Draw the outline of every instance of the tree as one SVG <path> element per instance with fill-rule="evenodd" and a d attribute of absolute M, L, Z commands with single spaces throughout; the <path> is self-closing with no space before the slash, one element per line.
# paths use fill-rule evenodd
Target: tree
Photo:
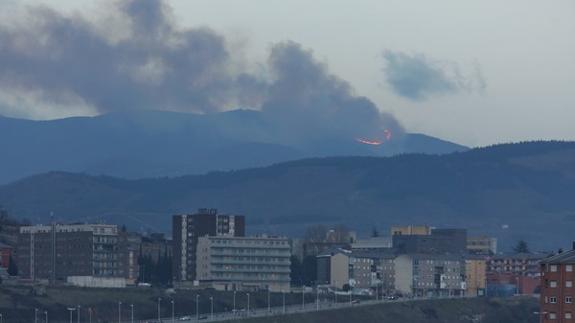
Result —
<path fill-rule="evenodd" d="M 326 227 L 322 225 L 314 225 L 307 228 L 304 235 L 304 241 L 307 242 L 323 242 L 326 240 L 327 232 L 328 231 Z"/>
<path fill-rule="evenodd" d="M 527 244 L 524 240 L 520 240 L 517 244 L 513 249 L 514 252 L 517 253 L 530 253 L 530 251 Z"/>

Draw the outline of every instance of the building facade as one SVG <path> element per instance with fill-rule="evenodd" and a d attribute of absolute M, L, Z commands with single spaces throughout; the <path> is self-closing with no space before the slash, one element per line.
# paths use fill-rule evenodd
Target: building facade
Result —
<path fill-rule="evenodd" d="M 337 289 L 343 289 L 344 285 L 349 285 L 350 281 L 350 260 L 351 252 L 345 249 L 337 248 L 330 251 L 322 253 L 316 257 L 317 263 L 317 283 L 320 285 L 328 285 Z"/>
<path fill-rule="evenodd" d="M 197 279 L 201 285 L 212 287 L 219 290 L 267 290 L 279 292 L 289 290 L 290 286 L 290 266 L 291 248 L 289 240 L 283 237 L 269 237 L 265 236 L 251 237 L 217 236 L 203 236 L 198 239 L 197 248 L 196 265 Z"/>
<path fill-rule="evenodd" d="M 10 261 L 12 257 L 13 249 L 11 246 L 5 244 L 0 242 L 0 267 L 7 269 L 8 269 L 10 265 Z"/>
<path fill-rule="evenodd" d="M 465 260 L 465 272 L 466 290 L 465 295 L 473 297 L 474 296 L 486 296 L 486 261 L 483 257 L 477 256 L 468 256 Z"/>
<path fill-rule="evenodd" d="M 463 258 L 453 255 L 408 254 L 399 256 L 394 260 L 395 268 L 395 290 L 405 295 L 422 296 L 458 296 L 463 295 L 466 289 L 465 276 L 465 263 Z"/>
<path fill-rule="evenodd" d="M 431 227 L 423 225 L 410 225 L 406 226 L 395 226 L 391 227 L 390 234 L 391 236 L 398 235 L 430 235 L 431 233 Z"/>
<path fill-rule="evenodd" d="M 56 224 L 54 225 L 38 225 L 21 227 L 17 246 L 17 261 L 20 277 L 27 279 L 36 280 L 66 281 L 69 276 L 121 277 L 125 276 L 119 244 L 118 229 L 116 225 L 93 224 L 80 224 L 64 225 Z"/>
<path fill-rule="evenodd" d="M 467 253 L 466 245 L 467 241 L 466 229 L 433 229 L 429 235 L 412 235 L 396 234 L 392 236 L 393 248 L 397 250 L 398 253 L 405 254 L 446 254 L 463 255 Z"/>
<path fill-rule="evenodd" d="M 196 280 L 196 257 L 198 238 L 206 236 L 225 236 L 240 237 L 245 236 L 245 220 L 244 216 L 238 215 L 224 215 L 218 214 L 216 209 L 199 209 L 197 213 L 191 214 L 177 215 L 173 216 L 173 272 L 174 280 L 183 282 Z"/>
<path fill-rule="evenodd" d="M 477 255 L 484 255 L 488 256 L 497 254 L 497 239 L 492 237 L 484 236 L 475 236 L 473 237 L 467 237 L 467 250 L 470 254 Z"/>
<path fill-rule="evenodd" d="M 575 296 L 575 273 L 574 269 L 575 265 L 575 250 L 571 250 L 543 259 L 540 263 L 540 270 L 542 282 L 540 297 L 540 322 L 545 323 L 550 323 L 573 322 L 575 319 L 575 305 L 572 300 Z M 575 242 L 573 247 L 575 248 Z"/>

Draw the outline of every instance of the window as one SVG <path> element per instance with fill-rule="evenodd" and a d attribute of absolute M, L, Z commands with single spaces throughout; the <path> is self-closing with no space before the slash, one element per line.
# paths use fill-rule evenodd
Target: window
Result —
<path fill-rule="evenodd" d="M 573 281 L 571 281 L 569 280 L 565 282 L 565 287 L 569 288 L 573 287 Z"/>
<path fill-rule="evenodd" d="M 567 273 L 568 272 L 572 272 L 573 270 L 573 265 L 566 265 L 565 269 Z"/>
<path fill-rule="evenodd" d="M 565 302 L 566 304 L 570 304 L 574 302 L 573 301 L 572 296 L 566 296 L 565 298 Z"/>
<path fill-rule="evenodd" d="M 550 265 L 549 267 L 549 271 L 552 272 L 557 272 L 557 265 Z"/>
<path fill-rule="evenodd" d="M 557 302 L 557 298 L 552 296 L 553 297 L 549 297 L 549 303 L 554 304 L 558 303 Z"/>
<path fill-rule="evenodd" d="M 550 312 L 549 315 L 549 319 L 553 320 L 557 318 L 556 313 L 554 312 Z"/>
<path fill-rule="evenodd" d="M 565 316 L 564 314 L 565 319 L 572 319 L 572 313 L 570 312 L 565 312 Z"/>
<path fill-rule="evenodd" d="M 556 281 L 553 280 L 549 282 L 549 287 L 554 288 L 558 287 L 557 286 L 557 281 Z"/>

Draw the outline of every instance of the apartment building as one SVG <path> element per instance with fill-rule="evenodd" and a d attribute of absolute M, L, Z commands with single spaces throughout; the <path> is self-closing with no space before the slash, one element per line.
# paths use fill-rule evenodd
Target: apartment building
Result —
<path fill-rule="evenodd" d="M 200 285 L 212 287 L 218 290 L 268 290 L 277 292 L 289 290 L 290 286 L 290 266 L 291 248 L 289 240 L 283 237 L 271 237 L 265 236 L 245 237 L 223 236 L 204 236 L 198 238 L 197 247 L 196 265 L 197 279 Z"/>
<path fill-rule="evenodd" d="M 405 295 L 424 296 L 454 296 L 463 295 L 466 289 L 465 276 L 465 263 L 462 257 L 455 255 L 411 254 L 400 255 L 394 260 L 395 270 L 395 290 Z"/>
<path fill-rule="evenodd" d="M 241 215 L 232 215 L 218 214 L 217 209 L 199 209 L 197 213 L 193 214 L 173 215 L 173 259 L 173 271 L 174 280 L 182 282 L 196 280 L 196 257 L 198 238 L 205 236 L 223 236 L 240 237 L 245 236 L 245 218 Z"/>
<path fill-rule="evenodd" d="M 52 225 L 45 225 L 25 226 L 20 228 L 17 247 L 17 261 L 20 277 L 35 280 L 66 281 L 69 276 L 124 277 L 124 269 L 121 264 L 122 260 L 119 244 L 118 229 L 116 225 L 94 224 L 73 224 L 67 225 L 56 224 Z"/>
<path fill-rule="evenodd" d="M 575 265 L 575 250 L 560 253 L 541 260 L 540 265 L 540 271 L 542 282 L 540 297 L 540 322 L 545 323 L 550 323 L 573 322 L 575 313 L 575 305 L 572 300 L 575 296 L 575 273 L 574 269 Z M 575 243 L 572 248 L 575 249 Z"/>

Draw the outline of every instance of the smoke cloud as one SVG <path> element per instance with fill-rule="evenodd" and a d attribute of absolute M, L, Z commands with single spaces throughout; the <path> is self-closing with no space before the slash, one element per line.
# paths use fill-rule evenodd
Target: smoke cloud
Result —
<path fill-rule="evenodd" d="M 415 101 L 425 100 L 434 95 L 442 95 L 476 91 L 481 92 L 485 91 L 486 83 L 481 73 L 479 66 L 475 64 L 473 73 L 469 76 L 465 76 L 460 72 L 460 68 L 456 63 L 431 59 L 422 54 L 412 54 L 412 55 L 397 51 L 386 50 L 383 54 L 385 62 L 384 72 L 386 80 L 396 95 Z"/>
<path fill-rule="evenodd" d="M 171 8 L 162 0 L 125 0 L 115 2 L 108 16 L 89 19 L 79 14 L 65 15 L 47 7 L 30 7 L 19 23 L 0 25 L 0 110 L 11 111 L 19 108 L 12 105 L 21 97 L 32 98 L 39 104 L 59 108 L 69 106 L 87 106 L 99 113 L 139 109 L 165 110 L 210 113 L 238 107 L 248 107 L 261 110 L 272 126 L 273 132 L 287 141 L 321 140 L 339 138 L 382 136 L 385 128 L 401 131 L 401 126 L 392 116 L 380 113 L 376 106 L 366 98 L 355 95 L 349 84 L 330 73 L 326 65 L 314 59 L 312 52 L 293 42 L 275 44 L 271 50 L 264 77 L 242 67 L 250 64 L 238 63 L 239 57 L 224 36 L 208 28 L 181 28 L 174 19 Z"/>

